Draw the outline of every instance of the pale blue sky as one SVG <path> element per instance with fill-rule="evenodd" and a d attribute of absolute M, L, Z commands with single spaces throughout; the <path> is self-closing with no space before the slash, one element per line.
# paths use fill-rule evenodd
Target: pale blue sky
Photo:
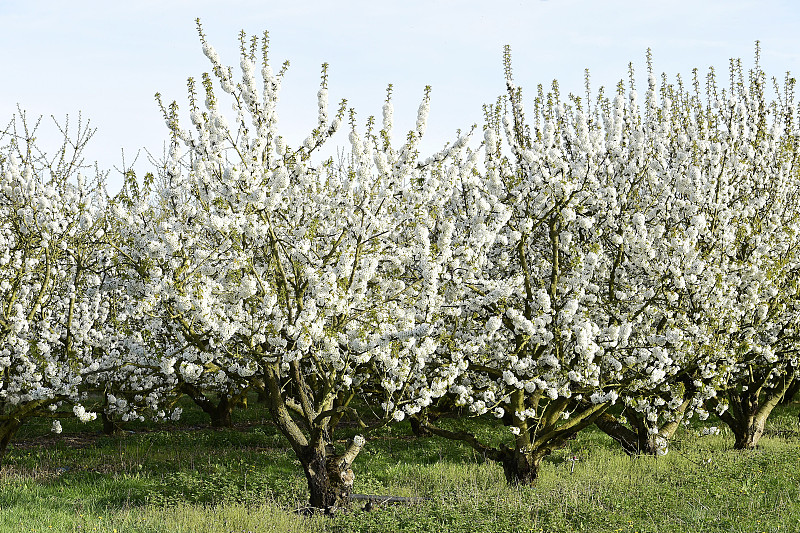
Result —
<path fill-rule="evenodd" d="M 396 135 L 401 138 L 413 123 L 425 84 L 434 87 L 426 145 L 430 151 L 453 139 L 456 130 L 482 121 L 482 104 L 492 102 L 503 92 L 502 45 L 512 45 L 516 81 L 532 96 L 537 84 L 558 79 L 563 93 L 583 91 L 583 71 L 590 68 L 593 87 L 611 86 L 626 75 L 631 60 L 644 77 L 645 50 L 653 49 L 656 71 L 688 76 L 694 66 L 705 72 L 711 64 L 724 76 L 730 57 L 740 57 L 751 66 L 755 39 L 762 42 L 762 63 L 768 73 L 782 78 L 784 71 L 800 72 L 800 8 L 795 0 L 506 0 L 302 1 L 236 0 L 232 1 L 144 0 L 114 1 L 0 0 L 0 50 L 3 60 L 0 82 L 0 119 L 5 125 L 19 105 L 31 115 L 77 116 L 78 110 L 99 129 L 86 155 L 106 169 L 121 165 L 121 147 L 129 161 L 140 147 L 159 155 L 168 133 L 152 96 L 157 90 L 186 109 L 186 78 L 209 70 L 195 30 L 194 18 L 200 17 L 209 40 L 227 64 L 238 66 L 238 32 L 242 29 L 251 34 L 270 30 L 272 64 L 292 61 L 280 98 L 281 128 L 289 139 L 299 143 L 315 123 L 320 64 L 329 62 L 331 109 L 344 96 L 357 111 L 362 124 L 368 115 L 379 115 L 387 84 L 394 83 Z M 150 167 L 140 155 L 139 174 Z M 111 189 L 118 183 L 113 171 Z"/>

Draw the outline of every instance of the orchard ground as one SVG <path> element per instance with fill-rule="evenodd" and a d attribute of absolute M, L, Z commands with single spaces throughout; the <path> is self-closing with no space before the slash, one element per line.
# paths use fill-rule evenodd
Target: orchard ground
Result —
<path fill-rule="evenodd" d="M 128 424 L 122 436 L 103 436 L 99 420 L 85 424 L 69 420 L 61 435 L 51 435 L 49 420 L 36 420 L 25 426 L 9 450 L 0 485 L 0 531 L 196 532 L 325 531 L 457 532 L 576 531 L 640 532 L 697 531 L 797 531 L 800 527 L 800 429 L 797 424 L 798 403 L 780 407 L 769 420 L 765 437 L 755 451 L 733 451 L 733 435 L 714 419 L 677 432 L 667 456 L 628 458 L 613 440 L 592 427 L 580 434 L 546 459 L 535 487 L 508 487 L 501 467 L 458 443 L 433 437 L 415 438 L 406 422 L 372 436 L 355 466 L 355 493 L 423 497 L 419 503 L 377 506 L 367 513 L 357 501 L 331 518 L 306 518 L 295 512 L 308 500 L 306 481 L 289 446 L 269 420 L 268 410 L 252 400 L 247 408 L 234 411 L 235 429 L 210 430 L 204 414 L 187 402 L 182 420 L 176 424 Z M 499 444 L 509 434 L 495 419 L 447 419 L 450 428 L 467 426 L 482 437 Z M 702 427 L 721 426 L 720 435 L 697 436 Z M 336 439 L 348 437 L 346 427 Z"/>

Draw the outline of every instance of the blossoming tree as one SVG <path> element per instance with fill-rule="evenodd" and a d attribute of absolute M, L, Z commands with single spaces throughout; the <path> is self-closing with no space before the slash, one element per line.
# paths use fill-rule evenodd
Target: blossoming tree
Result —
<path fill-rule="evenodd" d="M 755 65 L 745 78 L 740 61 L 732 64 L 730 88 L 712 94 L 713 113 L 707 112 L 709 127 L 705 133 L 710 149 L 697 158 L 698 172 L 710 176 L 702 205 L 709 229 L 701 237 L 709 253 L 708 265 L 717 272 L 717 282 L 703 299 L 725 303 L 703 309 L 701 322 L 708 332 L 708 349 L 704 350 L 696 379 L 706 380 L 715 373 L 713 388 L 717 393 L 708 397 L 707 405 L 730 427 L 735 436 L 735 449 L 755 448 L 763 432 L 768 416 L 797 377 L 800 317 L 800 296 L 798 284 L 800 253 L 798 238 L 800 231 L 800 180 L 793 79 L 787 75 L 783 89 L 775 82 L 776 100 L 769 101 L 766 76 L 759 66 L 757 47 Z"/>
<path fill-rule="evenodd" d="M 0 457 L 23 422 L 34 417 L 54 417 L 53 431 L 61 432 L 60 417 L 72 416 L 57 409 L 63 404 L 72 405 L 74 414 L 84 422 L 97 416 L 84 407 L 88 391 L 99 389 L 98 373 L 111 369 L 115 364 L 108 349 L 115 333 L 113 321 L 107 321 L 112 305 L 113 282 L 108 272 L 112 257 L 103 241 L 105 231 L 104 194 L 100 177 L 91 183 L 83 179 L 81 153 L 94 131 L 79 123 L 74 136 L 69 130 L 68 122 L 61 128 L 64 138 L 62 146 L 54 153 L 41 153 L 35 141 L 38 122 L 31 129 L 23 112 L 20 117 L 15 117 L 0 137 L 5 143 L 0 154 L 0 277 Z"/>
<path fill-rule="evenodd" d="M 342 416 L 356 416 L 351 403 L 358 393 L 373 404 L 380 401 L 377 424 L 404 417 L 403 405 L 419 400 L 422 405 L 447 391 L 455 373 L 442 366 L 427 374 L 426 368 L 436 349 L 442 299 L 435 283 L 447 260 L 453 228 L 434 217 L 456 174 L 446 165 L 463 147 L 467 138 L 423 161 L 416 150 L 425 129 L 429 103 L 427 90 L 415 126 L 399 149 L 393 146 L 391 98 L 383 108 L 383 129 L 376 133 L 371 118 L 363 135 L 357 132 L 354 112 L 350 111 L 350 154 L 339 168 L 329 160 L 313 166 L 312 154 L 338 130 L 346 112 L 344 101 L 332 121 L 328 114 L 326 66 L 318 96 L 319 122 L 303 144 L 292 149 L 278 133 L 276 107 L 283 70 L 274 74 L 267 59 L 267 35 L 262 40 L 261 87 L 254 72 L 259 40 L 241 36 L 241 81 L 237 83 L 207 41 L 198 23 L 203 48 L 222 90 L 232 98 L 237 119 L 230 127 L 220 108 L 210 75 L 203 75 L 205 101 L 202 110 L 190 79 L 190 116 L 194 134 L 180 127 L 176 104 L 164 110 L 174 143 L 156 206 L 117 206 L 120 220 L 150 221 L 143 231 L 131 230 L 123 241 L 129 276 L 138 280 L 131 315 L 148 323 L 151 341 L 165 343 L 159 362 L 143 348 L 143 365 L 208 388 L 232 387 L 235 393 L 254 375 L 264 380 L 271 417 L 290 443 L 306 474 L 312 507 L 328 509 L 348 499 L 353 481 L 352 463 L 366 441 L 358 435 L 342 450 L 333 435 Z"/>
<path fill-rule="evenodd" d="M 529 483 L 535 480 L 542 458 L 587 426 L 601 419 L 619 399 L 638 422 L 631 447 L 654 451 L 664 444 L 659 429 L 670 430 L 689 402 L 700 403 L 705 387 L 686 387 L 684 370 L 694 360 L 690 349 L 701 330 L 693 328 L 678 300 L 690 272 L 702 272 L 701 260 L 690 240 L 699 222 L 685 203 L 671 201 L 676 181 L 686 169 L 682 159 L 675 165 L 668 150 L 672 117 L 658 104 L 655 83 L 651 76 L 644 109 L 639 108 L 633 81 L 627 95 L 621 85 L 613 101 L 600 96 L 594 110 L 577 96 L 561 103 L 557 88 L 536 98 L 533 125 L 525 121 L 520 92 L 512 83 L 508 54 L 506 60 L 509 96 L 489 117 L 485 132 L 486 174 L 464 183 L 465 212 L 478 210 L 489 223 L 475 224 L 475 215 L 462 216 L 455 233 L 465 239 L 453 244 L 454 255 L 463 250 L 463 266 L 453 274 L 460 279 L 462 317 L 452 323 L 453 342 L 448 356 L 466 369 L 450 392 L 476 414 L 493 413 L 514 433 L 513 446 L 490 447 L 470 433 L 450 431 L 429 424 L 426 429 L 440 436 L 464 440 L 486 456 L 502 463 L 510 483 Z M 504 155 L 498 136 L 503 130 L 511 155 Z M 473 253 L 475 240 L 491 242 Z M 510 116 L 498 117 L 504 105 L 510 108 Z"/>

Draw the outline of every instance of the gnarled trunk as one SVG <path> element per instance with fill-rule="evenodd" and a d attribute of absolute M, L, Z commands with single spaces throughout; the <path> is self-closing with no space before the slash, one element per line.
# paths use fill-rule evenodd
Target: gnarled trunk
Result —
<path fill-rule="evenodd" d="M 602 431 L 608 435 L 621 445 L 626 454 L 631 456 L 642 455 L 656 455 L 659 448 L 656 441 L 656 435 L 652 434 L 645 428 L 640 427 L 640 424 L 633 424 L 632 428 L 625 425 L 612 415 L 608 413 L 604 413 L 595 421 L 595 425 Z"/>
<path fill-rule="evenodd" d="M 267 368 L 265 379 L 269 409 L 275 423 L 291 445 L 304 470 L 308 485 L 311 509 L 315 511 L 320 510 L 330 515 L 335 508 L 343 506 L 349 502 L 353 487 L 354 475 L 351 465 L 365 444 L 364 437 L 356 436 L 342 455 L 336 454 L 331 437 L 332 432 L 331 421 L 336 412 L 329 403 L 316 410 L 312 404 L 312 399 L 299 371 L 299 366 L 295 365 L 293 374 L 298 386 L 299 405 L 294 407 L 297 417 L 305 416 L 304 425 L 308 431 L 308 437 L 292 416 L 287 405 L 291 399 L 283 397 L 277 366 L 273 365 Z"/>
<path fill-rule="evenodd" d="M 345 506 L 349 501 L 353 489 L 354 475 L 351 465 L 342 455 L 330 454 L 328 447 L 321 446 L 314 448 L 308 447 L 300 454 L 299 458 L 303 467 L 307 480 L 310 496 L 310 507 L 330 513 L 332 509 Z"/>
<path fill-rule="evenodd" d="M 233 427 L 232 414 L 235 404 L 229 400 L 228 396 L 223 396 L 215 407 L 204 412 L 210 415 L 212 427 L 219 428 L 229 428 Z"/>
<path fill-rule="evenodd" d="M 506 411 L 503 418 L 504 425 L 516 428 L 514 448 L 504 445 L 493 447 L 482 443 L 474 434 L 464 431 L 450 431 L 428 423 L 426 419 L 418 419 L 423 428 L 433 434 L 451 440 L 459 440 L 469 445 L 488 459 L 498 462 L 502 465 L 507 482 L 512 485 L 533 485 L 538 478 L 542 460 L 554 450 L 562 447 L 581 430 L 590 425 L 609 407 L 610 403 L 594 404 L 573 404 L 569 398 L 559 398 L 548 405 L 549 410 L 541 416 L 533 425 L 516 414 L 527 407 L 523 390 L 517 390 L 510 395 L 510 407 Z M 566 422 L 562 421 L 564 411 L 572 405 L 576 408 Z"/>

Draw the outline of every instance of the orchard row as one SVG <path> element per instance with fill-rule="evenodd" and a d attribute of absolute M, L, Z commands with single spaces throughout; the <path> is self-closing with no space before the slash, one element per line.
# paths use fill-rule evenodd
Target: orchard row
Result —
<path fill-rule="evenodd" d="M 485 108 L 482 140 L 473 130 L 426 158 L 417 149 L 426 127 L 430 96 L 427 88 L 413 130 L 396 140 L 390 86 L 380 119 L 359 125 L 344 101 L 333 114 L 328 109 L 326 65 L 318 95 L 318 124 L 300 146 L 289 146 L 277 129 L 276 103 L 286 67 L 275 73 L 268 60 L 268 39 L 241 37 L 240 77 L 223 64 L 197 24 L 203 48 L 213 68 L 199 83 L 189 79 L 188 123 L 174 103 L 161 107 L 172 139 L 168 157 L 141 183 L 130 173 L 120 194 L 109 198 L 100 179 L 83 179 L 78 161 L 91 132 L 82 128 L 53 155 L 40 153 L 24 120 L 11 122 L 0 157 L 0 448 L 4 450 L 22 423 L 33 417 L 51 417 L 56 432 L 67 408 L 83 421 L 102 415 L 108 426 L 131 419 L 179 417 L 176 400 L 187 394 L 222 426 L 247 393 L 258 389 L 306 472 L 313 507 L 328 508 L 347 500 L 353 484 L 352 463 L 367 440 L 359 436 L 337 451 L 334 434 L 340 421 L 358 419 L 367 438 L 375 425 L 360 420 L 353 402 L 367 402 L 381 426 L 410 416 L 416 430 L 463 441 L 503 466 L 510 483 L 532 483 L 543 457 L 592 423 L 612 435 L 630 453 L 663 453 L 679 423 L 714 412 L 733 430 L 738 448 L 755 447 L 771 409 L 792 389 L 798 364 L 800 187 L 798 121 L 793 80 L 769 81 L 756 62 L 750 71 L 732 61 L 729 84 L 720 88 L 713 71 L 690 81 L 657 79 L 648 60 L 646 89 L 640 99 L 634 73 L 607 95 L 563 97 L 556 82 L 527 101 L 512 79 L 510 52 L 504 54 L 508 93 Z M 476 416 L 490 413 L 508 428 L 510 446 L 493 447 L 475 435 L 439 428 L 437 417 L 457 407 Z M 339 160 L 315 161 L 314 154 L 337 130 L 349 127 L 350 150 Z"/>

